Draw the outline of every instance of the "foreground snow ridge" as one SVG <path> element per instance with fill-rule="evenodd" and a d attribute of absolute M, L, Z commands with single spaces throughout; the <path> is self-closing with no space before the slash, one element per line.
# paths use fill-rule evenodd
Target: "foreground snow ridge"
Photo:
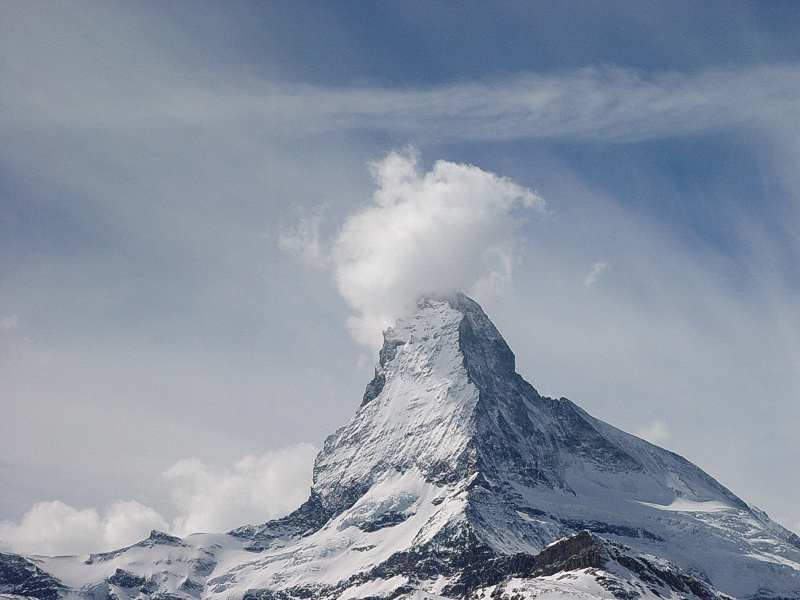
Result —
<path fill-rule="evenodd" d="M 514 354 L 479 306 L 462 294 L 421 299 L 416 313 L 387 331 L 374 376 L 353 419 L 327 439 L 316 461 L 310 498 L 289 516 L 257 526 L 247 525 L 226 534 L 196 534 L 183 539 L 154 531 L 147 540 L 114 552 L 74 557 L 27 557 L 0 553 L 0 597 L 100 600 L 259 600 L 476 599 L 493 600 L 621 598 L 800 600 L 800 538 L 775 523 L 685 459 L 595 419 L 567 399 L 544 398 L 515 372 Z"/>

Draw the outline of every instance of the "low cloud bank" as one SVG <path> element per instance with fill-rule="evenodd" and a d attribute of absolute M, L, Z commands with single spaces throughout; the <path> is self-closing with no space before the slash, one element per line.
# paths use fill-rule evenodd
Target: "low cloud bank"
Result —
<path fill-rule="evenodd" d="M 153 528 L 182 536 L 197 532 L 220 532 L 249 523 L 259 523 L 282 516 L 299 506 L 308 496 L 314 457 L 319 450 L 308 444 L 300 444 L 267 453 L 260 457 L 248 456 L 241 459 L 230 469 L 215 470 L 196 459 L 180 460 L 161 475 L 173 491 L 173 502 L 178 514 L 169 521 L 152 508 L 133 500 L 112 502 L 102 512 L 92 508 L 78 509 L 59 501 L 38 502 L 18 522 L 0 521 L 0 550 L 45 555 L 80 554 L 107 551 L 127 546 L 145 538 Z"/>
<path fill-rule="evenodd" d="M 0 523 L 0 547 L 20 553 L 53 555 L 80 554 L 109 550 L 131 544 L 144 537 L 151 529 L 167 530 L 169 525 L 155 510 L 135 501 L 116 501 L 106 507 L 101 515 L 95 508 L 77 509 L 59 501 L 38 502 L 23 517 L 19 523 L 5 521 Z"/>
<path fill-rule="evenodd" d="M 267 453 L 260 457 L 247 456 L 239 460 L 232 468 L 219 471 L 212 469 L 195 458 L 179 461 L 164 473 L 164 477 L 174 485 L 173 500 L 181 515 L 173 521 L 172 530 L 180 535 L 203 531 L 225 531 L 244 524 L 261 522 L 287 514 L 307 499 L 311 483 L 312 465 L 318 449 L 308 444 L 301 444 Z"/>

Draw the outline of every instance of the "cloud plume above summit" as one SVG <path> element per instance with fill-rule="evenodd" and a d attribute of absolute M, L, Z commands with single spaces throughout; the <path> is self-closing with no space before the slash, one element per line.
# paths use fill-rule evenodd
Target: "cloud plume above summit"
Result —
<path fill-rule="evenodd" d="M 503 289 L 511 280 L 516 242 L 515 233 L 530 212 L 547 213 L 547 202 L 534 192 L 506 178 L 470 165 L 438 160 L 427 173 L 420 168 L 418 153 L 412 148 L 389 153 L 385 158 L 370 165 L 376 186 L 371 203 L 350 215 L 331 242 L 327 255 L 339 293 L 357 313 L 348 320 L 349 330 L 358 342 L 373 347 L 379 344 L 381 331 L 390 326 L 424 294 L 464 291 L 479 297 Z M 306 258 L 319 255 L 319 228 L 303 223 L 295 236 L 285 236 L 283 245 L 300 251 Z"/>

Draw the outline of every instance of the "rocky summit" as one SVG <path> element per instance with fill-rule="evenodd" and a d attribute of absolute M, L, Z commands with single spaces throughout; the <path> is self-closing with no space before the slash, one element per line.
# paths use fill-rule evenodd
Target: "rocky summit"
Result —
<path fill-rule="evenodd" d="M 310 498 L 289 516 L 260 525 L 247 525 L 226 534 L 195 534 L 182 539 L 158 532 L 134 546 L 103 554 L 46 558 L 0 554 L 0 594 L 54 600 L 61 598 L 138 600 L 449 599 L 522 600 L 536 598 L 647 598 L 800 600 L 800 539 L 745 502 L 689 461 L 593 418 L 569 400 L 544 397 L 516 373 L 514 354 L 477 303 L 461 294 L 422 299 L 415 314 L 387 330 L 374 375 L 352 420 L 328 438 L 316 460 Z"/>

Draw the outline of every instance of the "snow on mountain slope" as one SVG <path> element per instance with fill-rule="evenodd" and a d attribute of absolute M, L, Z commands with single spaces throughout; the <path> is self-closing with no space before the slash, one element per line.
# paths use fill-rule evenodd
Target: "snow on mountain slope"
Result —
<path fill-rule="evenodd" d="M 352 420 L 328 438 L 315 463 L 310 500 L 289 516 L 262 525 L 242 527 L 228 534 L 190 536 L 183 540 L 155 532 L 142 543 L 116 552 L 85 557 L 8 558 L 8 571 L 18 578 L 0 577 L 0 592 L 19 594 L 29 589 L 46 591 L 30 594 L 45 600 L 66 596 L 96 600 L 146 598 L 154 600 L 196 599 L 383 598 L 699 598 L 800 599 L 800 538 L 776 524 L 686 460 L 591 417 L 569 400 L 542 397 L 515 372 L 514 355 L 478 305 L 464 295 L 421 300 L 417 313 L 386 332 L 376 371 Z"/>

